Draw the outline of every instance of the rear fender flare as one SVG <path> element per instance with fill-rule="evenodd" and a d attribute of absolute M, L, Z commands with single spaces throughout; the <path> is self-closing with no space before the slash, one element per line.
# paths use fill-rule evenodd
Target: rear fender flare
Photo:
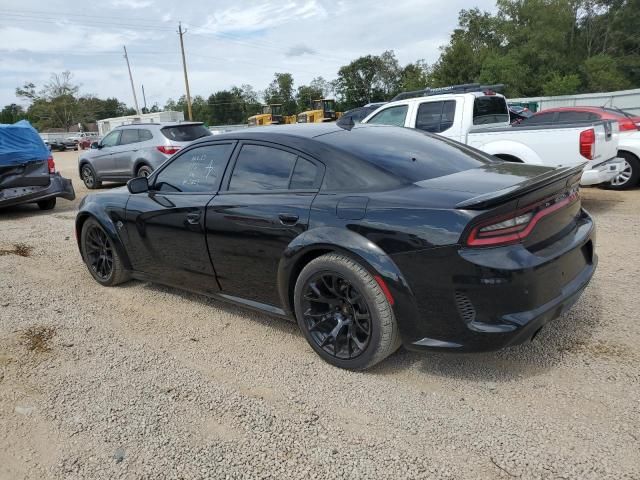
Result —
<path fill-rule="evenodd" d="M 114 219 L 115 213 L 111 216 L 95 204 L 91 202 L 81 205 L 81 209 L 76 217 L 75 223 L 76 239 L 81 255 L 81 234 L 84 223 L 90 218 L 96 219 L 107 234 L 123 263 L 126 270 L 131 270 L 132 266 L 121 238 L 116 225 L 118 219 Z"/>
<path fill-rule="evenodd" d="M 408 283 L 395 263 L 381 248 L 366 238 L 356 233 L 343 228 L 329 227 L 319 227 L 305 232 L 294 239 L 285 250 L 280 260 L 278 270 L 278 286 L 281 302 L 287 313 L 294 315 L 291 299 L 297 276 L 301 268 L 301 263 L 308 254 L 329 252 L 342 253 L 357 260 L 374 275 L 380 276 L 388 288 L 394 301 L 393 308 L 401 333 L 405 322 L 415 321 L 418 314 L 413 294 Z"/>

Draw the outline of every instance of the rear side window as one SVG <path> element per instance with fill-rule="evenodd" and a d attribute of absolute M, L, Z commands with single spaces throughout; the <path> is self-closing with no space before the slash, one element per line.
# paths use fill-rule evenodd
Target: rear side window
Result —
<path fill-rule="evenodd" d="M 297 155 L 278 149 L 261 145 L 244 145 L 239 153 L 229 185 L 229 191 L 235 191 L 254 192 L 274 190 L 283 190 L 288 188 L 292 170 L 296 162 Z"/>
<path fill-rule="evenodd" d="M 502 97 L 496 96 L 484 96 L 480 97 L 476 97 L 474 101 L 473 114 L 473 125 L 481 125 L 495 123 L 503 123 L 509 121 L 509 114 L 506 100 Z"/>
<path fill-rule="evenodd" d="M 218 144 L 204 146 L 192 149 L 178 156 L 157 175 L 153 189 L 168 192 L 210 193 L 218 190 L 221 177 L 233 148 L 233 144 Z"/>
<path fill-rule="evenodd" d="M 169 140 L 180 142 L 189 142 L 205 136 L 209 136 L 212 135 L 211 131 L 202 125 L 198 124 L 188 124 L 186 125 L 180 125 L 167 127 L 163 127 L 161 130 L 162 134 Z"/>
<path fill-rule="evenodd" d="M 138 142 L 139 140 L 138 129 L 122 129 L 119 145 L 124 145 Z"/>
<path fill-rule="evenodd" d="M 436 133 L 442 132 L 452 127 L 455 114 L 455 100 L 446 101 L 428 102 L 420 104 L 417 114 L 416 123 L 416 128 L 427 132 Z"/>
<path fill-rule="evenodd" d="M 404 126 L 407 113 L 408 109 L 408 105 L 399 105 L 401 106 L 390 107 L 380 112 L 370 119 L 367 123 L 388 125 L 397 126 Z"/>
<path fill-rule="evenodd" d="M 561 123 L 569 123 L 588 122 L 595 121 L 599 120 L 599 115 L 590 112 L 574 111 L 560 111 L 558 115 L 556 122 Z"/>
<path fill-rule="evenodd" d="M 312 163 L 300 157 L 298 157 L 290 182 L 289 188 L 293 190 L 300 189 L 311 189 L 317 186 L 318 168 Z"/>
<path fill-rule="evenodd" d="M 137 132 L 139 132 L 139 137 L 140 141 L 144 141 L 151 140 L 153 137 L 151 131 L 145 129 L 141 129 Z"/>

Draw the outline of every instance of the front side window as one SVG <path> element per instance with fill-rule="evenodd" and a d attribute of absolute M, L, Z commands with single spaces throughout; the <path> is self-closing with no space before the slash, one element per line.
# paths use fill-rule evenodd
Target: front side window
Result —
<path fill-rule="evenodd" d="M 275 190 L 283 190 L 288 188 L 292 170 L 296 162 L 297 155 L 278 149 L 261 145 L 244 145 L 239 153 L 229 185 L 229 191 L 253 192 Z"/>
<path fill-rule="evenodd" d="M 440 133 L 452 127 L 455 114 L 455 100 L 446 101 L 426 102 L 419 105 L 416 121 L 416 128 L 425 131 L 433 133 Z"/>
<path fill-rule="evenodd" d="M 397 126 L 404 126 L 407 113 L 408 109 L 408 105 L 401 105 L 399 106 L 391 107 L 384 110 L 380 112 L 370 119 L 367 123 L 375 124 L 379 124 Z"/>
<path fill-rule="evenodd" d="M 110 132 L 107 136 L 105 136 L 101 142 L 102 147 L 111 147 L 115 146 L 118 142 L 120 131 L 112 131 L 114 132 Z"/>
<path fill-rule="evenodd" d="M 234 145 L 230 143 L 204 146 L 192 149 L 178 156 L 168 166 L 161 170 L 154 182 L 154 190 L 173 192 L 206 193 L 218 191 L 220 180 Z"/>
<path fill-rule="evenodd" d="M 536 114 L 528 118 L 523 120 L 520 124 L 525 126 L 530 125 L 536 125 L 549 124 L 553 122 L 556 112 L 545 112 L 547 113 Z"/>
<path fill-rule="evenodd" d="M 138 129 L 126 129 L 122 130 L 120 139 L 119 144 L 122 145 L 137 143 L 139 140 Z"/>

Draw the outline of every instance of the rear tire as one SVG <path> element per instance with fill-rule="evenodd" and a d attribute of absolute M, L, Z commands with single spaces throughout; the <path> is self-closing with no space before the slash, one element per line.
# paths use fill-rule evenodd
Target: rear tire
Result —
<path fill-rule="evenodd" d="M 294 294 L 295 311 L 298 324 L 309 344 L 322 359 L 336 367 L 353 370 L 364 370 L 378 363 L 397 350 L 400 345 L 400 336 L 393 311 L 384 293 L 372 274 L 356 261 L 346 256 L 332 253 L 321 256 L 313 260 L 303 268 L 296 282 Z"/>
<path fill-rule="evenodd" d="M 89 163 L 84 163 L 81 168 L 81 177 L 87 189 L 96 189 L 101 187 L 101 182 L 99 181 L 95 172 Z"/>
<path fill-rule="evenodd" d="M 81 250 L 83 259 L 90 273 L 97 282 L 104 286 L 114 286 L 127 281 L 130 279 L 130 273 L 126 271 L 115 247 L 109 236 L 96 219 L 90 217 L 83 225 L 81 235 Z"/>
<path fill-rule="evenodd" d="M 627 152 L 619 152 L 618 156 L 624 158 L 625 162 L 624 170 L 615 178 L 604 187 L 613 190 L 625 190 L 633 187 L 637 185 L 640 178 L 640 160 L 634 154 Z"/>
<path fill-rule="evenodd" d="M 143 165 L 138 168 L 136 175 L 138 177 L 147 177 L 153 172 L 152 168 L 146 165 Z"/>
<path fill-rule="evenodd" d="M 54 197 L 46 200 L 42 200 L 37 202 L 38 207 L 42 210 L 49 210 L 53 209 L 56 205 L 56 198 Z"/>

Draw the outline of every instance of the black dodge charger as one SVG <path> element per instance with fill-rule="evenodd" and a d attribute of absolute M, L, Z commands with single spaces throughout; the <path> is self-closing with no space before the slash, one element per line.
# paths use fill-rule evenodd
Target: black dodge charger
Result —
<path fill-rule="evenodd" d="M 330 123 L 249 129 L 197 140 L 171 158 L 147 178 L 132 179 L 125 188 L 86 196 L 75 221 L 80 252 L 92 276 L 102 285 L 112 286 L 134 278 L 183 288 L 296 321 L 311 347 L 330 364 L 349 369 L 365 369 L 384 359 L 402 345 L 412 350 L 488 351 L 530 340 L 545 324 L 570 308 L 586 287 L 596 267 L 594 222 L 581 207 L 578 186 L 582 168 L 551 168 L 504 162 L 459 143 L 413 130 L 375 125 L 349 128 Z"/>

